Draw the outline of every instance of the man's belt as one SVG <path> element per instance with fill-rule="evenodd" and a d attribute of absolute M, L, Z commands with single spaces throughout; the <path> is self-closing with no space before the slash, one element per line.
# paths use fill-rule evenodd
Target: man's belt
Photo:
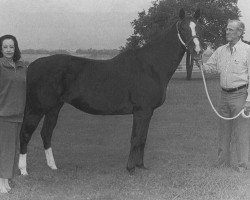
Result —
<path fill-rule="evenodd" d="M 246 87 L 248 87 L 248 84 L 247 84 L 234 88 L 222 88 L 222 90 L 229 93 L 237 91 Z"/>

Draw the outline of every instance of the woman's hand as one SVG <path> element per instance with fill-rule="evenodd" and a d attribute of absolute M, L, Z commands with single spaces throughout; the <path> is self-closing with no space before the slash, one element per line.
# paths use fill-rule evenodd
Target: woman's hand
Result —
<path fill-rule="evenodd" d="M 245 114 L 249 115 L 250 111 L 250 101 L 246 101 L 246 104 L 245 102 L 244 108 Z"/>

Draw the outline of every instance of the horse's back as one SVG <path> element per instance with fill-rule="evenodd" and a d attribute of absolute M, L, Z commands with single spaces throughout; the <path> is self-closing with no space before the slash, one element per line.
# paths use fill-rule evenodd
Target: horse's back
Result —
<path fill-rule="evenodd" d="M 121 67 L 115 65 L 113 60 L 95 60 L 89 59 L 66 55 L 54 55 L 56 56 L 43 57 L 31 63 L 27 74 L 28 98 L 33 98 L 29 102 L 39 101 L 42 107 L 50 107 L 58 102 L 58 100 L 68 103 L 79 109 L 92 114 L 124 114 L 131 113 L 132 107 L 128 100 L 129 83 L 128 76 L 123 75 Z"/>
<path fill-rule="evenodd" d="M 57 55 L 41 58 L 32 63 L 29 67 L 27 76 L 28 90 L 29 96 L 40 102 L 43 107 L 49 107 L 57 103 L 58 100 L 68 103 L 81 110 L 93 114 L 127 114 L 132 113 L 133 107 L 138 105 L 155 107 L 160 104 L 162 100 L 161 93 L 162 88 L 159 85 L 147 72 L 147 66 L 132 53 L 125 53 L 117 56 L 113 59 L 107 60 L 95 60 L 67 55 Z"/>

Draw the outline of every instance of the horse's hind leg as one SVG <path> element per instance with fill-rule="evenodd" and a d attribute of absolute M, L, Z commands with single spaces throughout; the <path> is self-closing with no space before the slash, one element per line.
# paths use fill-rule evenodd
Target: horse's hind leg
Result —
<path fill-rule="evenodd" d="M 27 175 L 27 165 L 26 161 L 27 151 L 27 146 L 30 140 L 33 133 L 37 127 L 40 121 L 43 116 L 43 113 L 40 111 L 34 111 L 30 109 L 28 108 L 29 107 L 25 108 L 25 114 L 21 129 L 20 134 L 20 150 L 19 161 L 18 166 L 20 171 L 22 175 Z"/>
<path fill-rule="evenodd" d="M 54 159 L 51 146 L 51 142 L 52 134 L 57 122 L 58 116 L 60 110 L 63 105 L 63 103 L 60 103 L 48 111 L 45 115 L 45 116 L 42 129 L 41 132 L 41 136 L 42 138 L 45 151 L 46 158 L 47 164 L 51 169 L 57 169 Z"/>
<path fill-rule="evenodd" d="M 148 130 L 153 111 L 151 110 L 139 110 L 141 111 L 136 111 L 133 116 L 133 125 L 131 139 L 131 144 L 130 153 L 127 165 L 127 170 L 132 173 L 135 169 L 135 167 L 137 167 L 145 169 L 144 164 L 143 157 L 144 159 L 144 149 L 147 137 Z"/>

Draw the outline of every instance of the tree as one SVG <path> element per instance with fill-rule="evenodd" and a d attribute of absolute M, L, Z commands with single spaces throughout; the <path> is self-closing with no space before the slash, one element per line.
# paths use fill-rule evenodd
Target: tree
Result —
<path fill-rule="evenodd" d="M 148 9 L 148 13 L 144 10 L 138 13 L 138 18 L 132 21 L 131 24 L 134 30 L 133 34 L 128 38 L 125 46 L 120 49 L 125 52 L 128 49 L 132 49 L 140 47 L 155 39 L 164 29 L 170 28 L 173 23 L 178 19 L 178 13 L 181 8 L 184 8 L 188 14 L 192 14 L 198 7 L 201 11 L 202 15 L 199 21 L 199 28 L 201 32 L 203 48 L 206 48 L 206 43 L 209 42 L 212 44 L 212 47 L 216 48 L 220 45 L 225 43 L 224 30 L 226 27 L 228 19 L 238 19 L 240 16 L 240 12 L 237 6 L 237 0 L 169 0 L 157 0 L 152 2 L 152 6 Z M 193 66 L 192 64 L 193 62 L 190 56 L 190 52 L 187 52 L 186 68 L 187 70 L 187 79 L 191 79 L 192 70 Z"/>

